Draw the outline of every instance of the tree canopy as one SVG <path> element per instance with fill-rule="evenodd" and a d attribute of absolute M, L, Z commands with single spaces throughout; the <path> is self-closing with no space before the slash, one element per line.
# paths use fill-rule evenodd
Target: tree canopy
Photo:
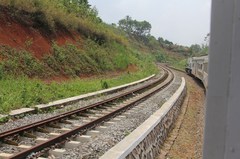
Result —
<path fill-rule="evenodd" d="M 144 20 L 145 21 L 141 21 L 133 20 L 130 16 L 126 16 L 126 18 L 125 19 L 121 19 L 118 24 L 119 24 L 119 28 L 126 32 L 127 34 L 132 35 L 138 37 L 146 37 L 151 34 L 150 33 L 152 27 L 150 23 Z"/>
<path fill-rule="evenodd" d="M 89 6 L 88 0 L 63 0 L 63 1 L 66 5 L 68 3 L 69 4 L 74 3 L 72 4 L 83 5 L 88 5 Z"/>

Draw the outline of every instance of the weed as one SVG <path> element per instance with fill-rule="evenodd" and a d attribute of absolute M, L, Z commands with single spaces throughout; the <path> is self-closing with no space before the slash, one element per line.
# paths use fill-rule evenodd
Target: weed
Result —
<path fill-rule="evenodd" d="M 48 0 L 10 0 L 12 1 L 3 0 L 0 4 L 26 11 L 26 14 L 30 14 L 40 27 L 47 27 L 53 32 L 56 24 L 60 24 L 70 30 L 77 30 L 82 33 L 87 37 L 82 44 L 68 44 L 60 46 L 53 42 L 51 54 L 47 54 L 40 60 L 34 57 L 31 52 L 24 50 L 18 50 L 4 46 L 0 46 L 0 54 L 1 58 L 0 65 L 0 113 L 8 112 L 13 109 L 24 107 L 30 107 L 37 104 L 41 104 L 60 99 L 108 88 L 131 82 L 145 77 L 157 72 L 156 66 L 153 63 L 153 57 L 149 54 L 141 53 L 137 50 L 130 48 L 126 45 L 128 40 L 115 28 L 103 23 L 96 17 L 96 13 L 91 12 L 85 5 L 77 11 L 72 7 L 66 7 L 57 0 L 50 1 Z M 123 73 L 119 76 L 112 78 L 106 78 L 82 80 L 76 77 L 86 74 L 100 74 L 109 71 L 126 70 L 129 65 L 134 65 L 139 68 L 137 72 L 131 72 Z M 54 82 L 47 85 L 38 79 L 45 79 L 56 75 L 74 77 L 69 81 L 61 83 Z M 31 47 L 33 40 L 29 39 L 25 42 L 26 48 Z M 87 10 L 88 15 L 85 14 Z"/>
<path fill-rule="evenodd" d="M 3 68 L 1 64 L 0 67 L 0 80 L 2 80 L 4 76 L 3 72 Z"/>
<path fill-rule="evenodd" d="M 22 88 L 20 99 L 21 97 L 21 103 L 24 103 L 25 106 L 28 106 L 27 101 L 27 91 L 26 86 L 23 86 L 23 90 Z"/>
<path fill-rule="evenodd" d="M 46 84 L 38 80 L 29 79 L 25 77 L 18 77 L 18 78 L 10 76 L 3 78 L 0 82 L 0 89 L 1 87 L 0 96 L 0 104 L 1 106 L 0 113 L 4 113 L 9 111 L 13 109 L 24 107 L 30 107 L 38 104 L 42 104 L 59 99 L 66 98 L 99 90 L 111 87 L 120 85 L 138 80 L 150 75 L 151 74 L 156 73 L 156 69 L 154 65 L 149 62 L 142 62 L 143 67 L 137 72 L 131 73 L 124 73 L 117 77 L 110 78 L 88 79 L 84 80 L 76 79 L 69 81 L 61 83 L 56 83 L 54 82 L 50 84 Z"/>
<path fill-rule="evenodd" d="M 49 107 L 47 110 L 48 113 L 54 112 L 57 108 L 55 107 Z"/>
<path fill-rule="evenodd" d="M 124 136 L 128 136 L 131 132 L 127 130 L 124 132 Z"/>
<path fill-rule="evenodd" d="M 102 81 L 101 79 L 101 85 L 102 89 L 106 89 L 110 87 L 109 86 L 107 82 L 106 81 Z"/>
<path fill-rule="evenodd" d="M 25 41 L 25 46 L 26 48 L 30 48 L 33 43 L 33 39 L 31 38 L 29 38 L 29 39 Z"/>
<path fill-rule="evenodd" d="M 7 123 L 5 122 L 9 121 L 9 116 L 5 116 L 7 117 L 0 117 L 0 123 Z"/>

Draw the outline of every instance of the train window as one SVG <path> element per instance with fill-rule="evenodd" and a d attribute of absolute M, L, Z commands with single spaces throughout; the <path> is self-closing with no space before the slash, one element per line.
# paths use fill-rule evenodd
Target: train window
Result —
<path fill-rule="evenodd" d="M 202 64 L 198 64 L 198 69 L 202 70 L 203 66 Z"/>
<path fill-rule="evenodd" d="M 204 63 L 204 72 L 206 72 L 207 74 L 208 70 L 208 63 Z"/>

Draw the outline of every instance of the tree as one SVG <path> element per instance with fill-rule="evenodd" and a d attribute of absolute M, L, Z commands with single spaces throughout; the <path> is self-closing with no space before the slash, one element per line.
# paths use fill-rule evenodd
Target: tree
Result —
<path fill-rule="evenodd" d="M 121 19 L 118 24 L 120 29 L 126 32 L 127 34 L 142 38 L 142 37 L 146 37 L 151 34 L 150 33 L 152 27 L 150 23 L 146 21 L 141 21 L 133 20 L 130 16 L 126 16 L 126 18 L 125 19 Z"/>
<path fill-rule="evenodd" d="M 159 36 L 158 41 L 162 46 L 164 43 L 164 39 L 161 37 L 160 38 Z"/>
<path fill-rule="evenodd" d="M 170 41 L 166 39 L 164 42 L 165 44 L 169 45 L 173 45 L 173 42 Z"/>
<path fill-rule="evenodd" d="M 63 0 L 67 3 L 71 3 L 79 5 L 85 5 L 90 7 L 88 0 Z"/>
<path fill-rule="evenodd" d="M 120 29 L 124 31 L 128 34 L 132 34 L 133 32 L 133 22 L 134 22 L 130 16 L 126 16 L 126 18 L 125 19 L 121 19 L 118 23 Z"/>
<path fill-rule="evenodd" d="M 201 46 L 198 44 L 194 44 L 190 46 L 190 54 L 191 56 L 200 52 L 201 50 Z"/>
<path fill-rule="evenodd" d="M 204 39 L 206 47 L 207 46 L 209 46 L 210 40 L 210 33 L 208 33 Z"/>
<path fill-rule="evenodd" d="M 204 39 L 204 41 L 205 41 L 209 42 L 210 38 L 210 33 L 208 33 Z"/>
<path fill-rule="evenodd" d="M 157 47 L 159 44 L 157 40 L 154 36 L 150 35 L 149 35 L 147 39 L 148 39 L 147 44 L 149 47 L 149 48 L 153 49 Z"/>
<path fill-rule="evenodd" d="M 133 22 L 133 30 L 135 35 L 140 36 L 145 36 L 145 37 L 149 35 L 151 30 L 151 24 L 149 22 L 145 21 L 140 21 L 142 22 L 135 20 Z"/>
<path fill-rule="evenodd" d="M 85 4 L 85 2 L 84 2 L 80 0 L 61 0 L 60 2 L 64 4 L 65 6 L 69 6 L 71 4 L 75 4 L 80 5 Z M 87 3 L 88 5 L 88 1 L 86 0 L 86 5 Z"/>
<path fill-rule="evenodd" d="M 91 20 L 97 23 L 102 23 L 102 21 L 100 17 L 98 17 L 98 11 L 96 7 L 92 7 L 89 4 L 88 0 L 59 0 L 64 7 L 63 8 L 67 10 L 70 13 L 74 13 L 78 16 L 76 17 L 84 18 L 88 18 L 88 20 Z"/>
<path fill-rule="evenodd" d="M 170 50 L 173 49 L 174 45 L 173 42 L 170 41 L 166 39 L 165 40 L 161 37 L 159 37 L 158 40 L 159 44 L 164 48 L 166 48 Z"/>

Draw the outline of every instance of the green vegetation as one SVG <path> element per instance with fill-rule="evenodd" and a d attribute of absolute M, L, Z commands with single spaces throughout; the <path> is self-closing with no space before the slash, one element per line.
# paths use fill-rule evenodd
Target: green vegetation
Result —
<path fill-rule="evenodd" d="M 71 0 L 27 0 L 1 0 L 0 5 L 12 8 L 11 10 L 12 14 L 16 16 L 19 20 L 19 21 L 23 23 L 28 24 L 28 22 L 23 19 L 22 14 L 26 15 L 36 23 L 35 25 L 40 27 L 44 27 L 44 29 L 49 31 L 54 32 L 57 27 L 60 26 L 65 28 L 68 30 L 73 30 L 77 31 L 82 34 L 101 44 L 112 40 L 116 41 L 122 44 L 127 44 L 127 41 L 124 36 L 116 33 L 114 28 L 102 22 L 102 20 L 98 17 L 98 13 L 96 9 L 89 6 L 87 1 Z"/>
<path fill-rule="evenodd" d="M 165 54 L 167 53 L 162 51 L 158 51 L 154 53 L 155 57 L 157 61 L 158 62 L 162 63 L 166 63 L 176 68 L 181 70 L 185 70 L 186 65 L 187 63 L 187 59 L 180 56 L 178 56 L 170 54 Z"/>
<path fill-rule="evenodd" d="M 59 46 L 55 43 L 53 43 L 52 50 L 52 54 L 47 54 L 40 60 L 33 57 L 31 53 L 25 50 L 19 50 L 21 51 L 4 46 L 0 47 L 0 57 L 4 58 L 0 63 L 0 77 L 1 79 L 1 74 L 12 75 L 16 77 L 21 76 L 26 76 L 31 78 L 35 77 L 40 78 L 44 78 L 59 75 L 74 77 L 80 76 L 84 74 L 97 74 L 102 73 L 108 71 L 118 70 L 122 70 L 127 69 L 128 65 L 135 64 L 135 65 L 140 61 L 136 58 L 139 56 L 130 49 L 123 46 L 115 42 L 112 42 L 101 46 L 89 39 L 90 40 L 85 40 L 84 48 L 80 49 L 80 44 L 67 44 L 63 46 Z"/>
<path fill-rule="evenodd" d="M 112 87 L 138 80 L 157 72 L 154 62 L 161 62 L 173 64 L 182 69 L 185 64 L 184 58 L 188 52 L 189 48 L 174 44 L 167 40 L 157 39 L 150 34 L 151 28 L 151 24 L 146 21 L 137 21 L 128 16 L 126 18 L 119 21 L 119 25 L 109 25 L 104 23 L 99 17 L 96 9 L 90 7 L 87 0 L 2 0 L 0 3 L 0 8 L 5 7 L 10 11 L 12 16 L 27 27 L 31 27 L 46 31 L 44 34 L 48 33 L 52 35 L 58 31 L 74 32 L 81 35 L 81 40 L 76 39 L 75 44 L 69 43 L 59 46 L 56 42 L 52 42 L 51 52 L 44 55 L 41 59 L 37 59 L 31 52 L 27 51 L 33 44 L 33 40 L 30 36 L 25 42 L 25 49 L 14 49 L 7 46 L 0 46 L 0 113 L 5 113 L 13 109 L 24 107 L 28 107 L 82 94 Z M 43 82 L 43 79 L 50 79 L 53 77 L 66 77 L 70 80 L 61 83 L 53 82 L 49 84 Z M 109 72 L 122 72 L 121 75 L 113 77 L 103 77 Z M 78 78 L 86 75 L 101 78 L 82 79 Z M 130 66 L 136 67 L 136 71 L 127 71 Z M 178 53 L 173 55 L 172 51 Z"/>
<path fill-rule="evenodd" d="M 208 49 L 209 49 L 208 45 L 204 45 L 200 46 L 199 44 L 193 44 L 195 45 L 191 45 L 190 50 L 191 50 L 190 55 L 190 56 L 194 57 L 195 56 L 203 56 L 208 55 Z"/>
<path fill-rule="evenodd" d="M 150 35 L 151 28 L 152 28 L 150 23 L 146 21 L 141 21 L 133 20 L 130 16 L 126 16 L 126 18 L 119 21 L 119 28 L 125 32 L 130 35 L 132 35 L 136 37 L 140 37 L 143 38 L 149 35 Z"/>
<path fill-rule="evenodd" d="M 68 44 L 59 47 L 56 43 L 53 43 L 52 50 L 52 54 L 48 54 L 40 60 L 33 57 L 30 52 L 23 50 L 18 51 L 18 50 L 3 46 L 0 49 L 0 56 L 2 60 L 0 62 L 0 106 L 0 113 L 8 112 L 13 109 L 24 107 L 30 107 L 34 105 L 45 103 L 55 100 L 65 98 L 82 94 L 123 84 L 140 79 L 157 72 L 156 66 L 153 64 L 154 58 L 153 56 L 140 52 L 137 50 L 128 48 L 115 42 L 112 42 L 101 46 L 88 38 L 85 42 L 84 47 L 80 49 L 78 45 Z M 86 80 L 77 78 L 82 75 L 95 75 L 106 74 L 106 72 L 118 70 L 123 72 L 127 67 L 132 65 L 139 69 L 135 72 L 127 72 L 114 78 L 86 79 Z M 47 84 L 37 79 L 44 79 L 57 76 L 70 77 L 73 79 L 66 82 L 60 83 L 55 82 Z"/>
<path fill-rule="evenodd" d="M 190 56 L 194 57 L 195 56 L 204 56 L 208 55 L 209 48 L 210 34 L 209 32 L 204 39 L 205 43 L 205 44 L 200 45 L 198 44 L 194 44 L 190 46 Z"/>
<path fill-rule="evenodd" d="M 187 59 L 183 59 L 179 61 L 174 61 L 176 62 L 172 63 L 172 66 L 178 69 L 185 71 L 185 68 L 187 64 Z"/>
<path fill-rule="evenodd" d="M 119 76 L 110 78 L 106 78 L 103 76 L 100 78 L 90 79 L 81 79 L 77 78 L 72 80 L 60 83 L 55 82 L 47 84 L 39 80 L 35 80 L 27 78 L 28 77 L 23 77 L 16 79 L 12 77 L 4 77 L 0 82 L 0 89 L 1 87 L 0 96 L 0 113 L 4 113 L 9 111 L 13 109 L 24 107 L 30 107 L 34 105 L 45 103 L 59 99 L 61 99 L 78 95 L 103 89 L 110 87 L 121 85 L 127 83 L 138 80 L 145 77 L 157 72 L 156 66 L 152 63 L 152 57 L 149 57 L 142 54 L 137 54 L 140 59 L 146 59 L 139 63 L 139 71 L 132 73 L 127 72 Z"/>

